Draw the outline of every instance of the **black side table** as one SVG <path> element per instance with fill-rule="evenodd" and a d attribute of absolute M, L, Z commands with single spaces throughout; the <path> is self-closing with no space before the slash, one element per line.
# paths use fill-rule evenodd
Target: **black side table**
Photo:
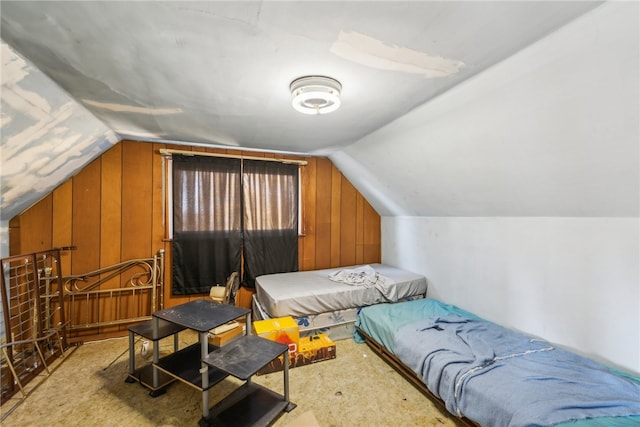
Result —
<path fill-rule="evenodd" d="M 206 364 L 246 382 L 212 408 L 210 416 L 204 418 L 199 422 L 200 426 L 268 426 L 282 411 L 289 412 L 297 406 L 289 400 L 289 363 L 288 346 L 253 335 L 246 335 L 223 347 L 214 350 L 202 361 Z M 283 354 L 284 396 L 251 381 L 251 377 L 259 370 Z"/>
<path fill-rule="evenodd" d="M 228 322 L 244 316 L 247 327 L 247 333 L 250 333 L 251 317 L 251 310 L 224 304 L 220 304 L 204 299 L 199 299 L 167 309 L 153 313 L 152 326 L 154 335 L 159 334 L 161 320 L 198 332 L 199 342 L 160 359 L 158 348 L 154 346 L 153 384 L 157 385 L 159 381 L 159 372 L 163 372 L 193 387 L 202 392 L 202 405 L 203 419 L 209 415 L 209 389 L 227 376 L 226 372 L 214 369 L 209 369 L 209 365 L 203 362 L 210 352 L 219 348 L 208 343 L 207 335 L 209 331 Z"/>
<path fill-rule="evenodd" d="M 153 380 L 153 367 L 151 363 L 136 369 L 135 356 L 135 335 L 138 335 L 148 340 L 153 342 L 154 351 L 159 344 L 159 340 L 174 335 L 174 352 L 178 351 L 179 344 L 178 339 L 178 333 L 186 329 L 185 327 L 164 321 L 159 324 L 157 334 L 153 333 L 152 321 L 151 320 L 128 327 L 129 339 L 129 372 L 125 381 L 128 383 L 138 382 L 151 390 L 149 394 L 154 398 L 166 392 L 165 387 L 176 379 L 166 374 L 159 375 L 155 384 Z"/>

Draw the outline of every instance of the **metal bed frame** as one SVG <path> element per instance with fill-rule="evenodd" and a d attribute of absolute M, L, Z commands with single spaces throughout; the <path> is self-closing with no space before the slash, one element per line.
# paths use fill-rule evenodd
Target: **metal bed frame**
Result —
<path fill-rule="evenodd" d="M 89 338 L 99 339 L 105 329 L 124 335 L 128 329 L 119 326 L 150 320 L 152 313 L 163 307 L 164 269 L 164 250 L 160 250 L 153 257 L 122 262 L 84 274 L 65 276 L 61 270 L 60 252 L 71 248 L 57 248 L 44 251 L 14 256 L 0 260 L 2 311 L 0 329 L 0 364 L 2 421 L 46 379 L 59 364 L 52 368 L 56 360 L 62 362 L 67 354 L 76 349 L 70 343 L 78 344 Z M 43 380 L 37 382 L 33 380 L 39 377 Z M 33 381 L 34 386 L 25 387 Z M 5 410 L 5 403 L 11 409 Z M 19 392 L 19 398 L 14 397 Z"/>

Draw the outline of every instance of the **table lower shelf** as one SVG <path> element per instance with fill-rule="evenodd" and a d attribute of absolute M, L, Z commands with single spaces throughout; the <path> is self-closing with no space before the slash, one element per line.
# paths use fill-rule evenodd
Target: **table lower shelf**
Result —
<path fill-rule="evenodd" d="M 130 373 L 125 381 L 129 383 L 138 382 L 142 385 L 150 389 L 153 396 L 159 395 L 158 391 L 163 389 L 177 379 L 175 377 L 159 370 L 158 373 L 158 384 L 155 388 L 153 385 L 153 366 L 150 364 L 137 368 L 133 374 Z"/>
<path fill-rule="evenodd" d="M 198 421 L 201 427 L 210 426 L 223 427 L 268 426 L 283 412 L 289 412 L 295 408 L 296 404 L 286 401 L 283 396 L 253 382 L 247 382 L 211 408 L 209 416 Z"/>
<path fill-rule="evenodd" d="M 199 342 L 160 359 L 156 366 L 159 370 L 200 390 L 205 390 L 202 386 L 201 361 L 201 347 Z M 228 374 L 209 366 L 208 373 L 208 385 L 207 390 L 228 376 Z M 208 344 L 208 352 L 215 351 L 218 347 Z"/>

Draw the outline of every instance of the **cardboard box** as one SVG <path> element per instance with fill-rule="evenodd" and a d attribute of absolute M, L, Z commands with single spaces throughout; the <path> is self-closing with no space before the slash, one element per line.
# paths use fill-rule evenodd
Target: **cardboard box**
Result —
<path fill-rule="evenodd" d="M 223 346 L 234 338 L 242 334 L 243 334 L 245 325 L 244 322 L 237 321 L 237 326 L 219 333 L 215 333 L 215 330 L 209 331 L 208 338 L 209 343 L 219 347 Z"/>
<path fill-rule="evenodd" d="M 336 358 L 336 344 L 331 340 L 327 334 L 319 334 L 308 337 L 304 337 L 300 339 L 298 351 L 296 355 L 296 362 L 300 365 L 304 365 L 330 359 Z"/>
<path fill-rule="evenodd" d="M 253 323 L 255 334 L 261 337 L 284 344 L 289 345 L 289 352 L 293 353 L 297 351 L 299 340 L 299 328 L 293 317 L 289 316 L 285 317 L 254 321 Z"/>
<path fill-rule="evenodd" d="M 329 338 L 327 334 L 319 334 L 308 337 L 301 337 L 299 340 L 298 350 L 289 354 L 289 369 L 336 358 L 336 344 Z M 256 373 L 259 375 L 283 370 L 284 356 L 281 356 L 268 364 Z"/>

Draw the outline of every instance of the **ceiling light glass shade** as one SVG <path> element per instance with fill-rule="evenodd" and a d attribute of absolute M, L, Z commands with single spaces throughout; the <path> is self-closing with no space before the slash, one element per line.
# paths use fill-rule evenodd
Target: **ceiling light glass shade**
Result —
<path fill-rule="evenodd" d="M 329 77 L 319 76 L 307 76 L 296 79 L 290 84 L 290 88 L 293 108 L 302 113 L 311 115 L 331 113 L 340 107 L 340 94 L 342 87 L 338 81 Z"/>

